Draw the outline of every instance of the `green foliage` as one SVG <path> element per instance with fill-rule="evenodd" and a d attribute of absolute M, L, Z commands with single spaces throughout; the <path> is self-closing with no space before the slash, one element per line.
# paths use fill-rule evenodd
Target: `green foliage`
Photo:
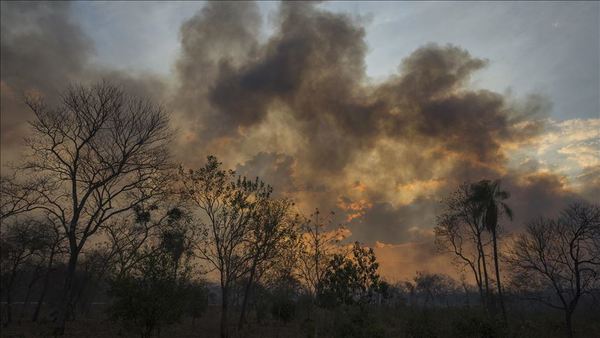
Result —
<path fill-rule="evenodd" d="M 121 321 L 128 329 L 139 332 L 142 337 L 150 337 L 154 331 L 162 326 L 172 324 L 178 321 L 185 311 L 188 294 L 186 276 L 185 274 L 179 276 L 175 275 L 175 263 L 169 253 L 159 252 L 147 255 L 137 266 L 128 273 L 111 281 L 109 295 L 113 297 L 113 302 L 108 310 L 112 318 Z"/>
<path fill-rule="evenodd" d="M 375 293 L 379 291 L 380 280 L 377 271 L 379 265 L 376 261 L 374 251 L 370 248 L 362 248 L 359 243 L 355 242 L 350 256 L 348 257 L 338 254 L 334 255 L 325 274 L 323 283 L 319 297 L 322 305 L 328 307 L 344 304 L 364 303 L 369 301 Z"/>

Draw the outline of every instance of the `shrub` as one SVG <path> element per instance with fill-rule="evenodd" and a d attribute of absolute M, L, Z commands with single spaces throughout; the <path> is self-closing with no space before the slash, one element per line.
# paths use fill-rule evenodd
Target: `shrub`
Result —
<path fill-rule="evenodd" d="M 274 318 L 287 323 L 293 319 L 295 315 L 296 311 L 296 304 L 291 298 L 287 297 L 276 297 L 273 302 L 271 309 L 271 313 Z"/>
<path fill-rule="evenodd" d="M 455 337 L 469 337 L 476 338 L 483 337 L 487 338 L 504 337 L 502 326 L 501 322 L 484 315 L 467 315 L 461 316 L 454 320 L 452 324 L 452 335 Z"/>
<path fill-rule="evenodd" d="M 356 305 L 351 306 L 343 306 L 337 309 L 336 317 L 334 327 L 334 336 L 337 338 L 375 338 L 384 337 L 385 333 L 379 318 L 370 313 L 365 307 Z"/>
<path fill-rule="evenodd" d="M 134 269 L 127 274 L 112 280 L 110 284 L 109 295 L 113 297 L 113 301 L 108 310 L 112 318 L 123 323 L 126 329 L 138 332 L 142 337 L 149 337 L 162 326 L 178 322 L 185 310 L 187 293 L 185 277 L 176 275 L 174 262 L 170 256 L 163 253 L 147 255 Z"/>

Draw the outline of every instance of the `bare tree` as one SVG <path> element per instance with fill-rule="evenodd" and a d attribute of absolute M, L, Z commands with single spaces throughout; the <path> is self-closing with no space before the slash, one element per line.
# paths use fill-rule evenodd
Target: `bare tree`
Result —
<path fill-rule="evenodd" d="M 183 193 L 198 210 L 202 219 L 198 222 L 206 232 L 207 243 L 199 248 L 199 254 L 213 268 L 219 272 L 221 292 L 221 337 L 228 337 L 228 317 L 231 289 L 239 279 L 247 274 L 254 258 L 254 253 L 248 249 L 248 243 L 252 241 L 252 222 L 255 218 L 259 207 L 271 195 L 271 188 L 257 179 L 253 181 L 236 176 L 234 171 L 221 169 L 221 163 L 213 156 L 208 156 L 205 166 L 195 171 L 180 170 L 183 187 Z"/>
<path fill-rule="evenodd" d="M 14 174 L 11 176 L 4 176 L 0 177 L 0 220 L 3 220 L 7 218 L 31 211 L 41 201 L 42 195 L 35 193 L 44 187 L 46 181 L 43 179 L 31 179 L 24 181 L 17 181 Z"/>
<path fill-rule="evenodd" d="M 344 237 L 344 228 L 340 227 L 332 229 L 334 213 L 332 212 L 323 217 L 317 208 L 314 213 L 304 220 L 302 224 L 302 234 L 299 245 L 298 264 L 297 269 L 299 278 L 312 296 L 315 309 L 318 303 L 317 297 L 320 293 L 329 263 L 338 249 L 337 245 Z M 313 337 L 318 337 L 318 326 L 315 321 Z"/>
<path fill-rule="evenodd" d="M 491 242 L 486 237 L 481 222 L 482 221 L 479 204 L 471 198 L 472 193 L 470 184 L 463 184 L 444 201 L 445 209 L 442 214 L 437 217 L 437 226 L 435 227 L 436 243 L 441 250 L 449 252 L 455 255 L 456 261 L 459 265 L 471 271 L 479 290 L 481 302 L 487 309 L 490 294 L 489 279 L 487 268 L 486 252 Z"/>
<path fill-rule="evenodd" d="M 31 123 L 33 135 L 26 140 L 30 150 L 25 162 L 20 168 L 27 176 L 43 181 L 44 185 L 36 185 L 27 196 L 27 201 L 33 206 L 29 209 L 43 209 L 61 227 L 68 242 L 68 264 L 56 330 L 56 334 L 63 334 L 72 285 L 79 255 L 92 235 L 113 218 L 163 193 L 165 176 L 161 174 L 168 168 L 168 154 L 166 146 L 170 138 L 167 117 L 163 109 L 147 100 L 130 96 L 118 87 L 106 82 L 89 87 L 79 86 L 70 87 L 62 96 L 59 105 L 50 108 L 41 98 L 28 98 L 26 102 L 35 115 L 35 119 Z"/>
<path fill-rule="evenodd" d="M 549 219 L 541 218 L 528 224 L 525 233 L 521 234 L 515 243 L 510 260 L 513 270 L 513 284 L 525 293 L 525 297 L 536 300 L 550 307 L 564 311 L 565 325 L 568 337 L 573 337 L 572 322 L 572 316 L 582 296 L 588 294 L 593 288 L 598 286 L 600 275 L 600 257 L 597 246 L 598 240 L 598 230 L 600 226 L 600 207 L 596 205 L 590 205 L 582 203 L 575 203 L 566 208 L 558 219 Z"/>
<path fill-rule="evenodd" d="M 300 278 L 309 292 L 316 298 L 318 294 L 330 261 L 337 249 L 337 245 L 343 238 L 343 228 L 339 227 L 332 230 L 333 216 L 333 211 L 324 217 L 317 208 L 314 213 L 304 220 L 302 224 L 302 236 L 299 249 L 298 272 Z"/>

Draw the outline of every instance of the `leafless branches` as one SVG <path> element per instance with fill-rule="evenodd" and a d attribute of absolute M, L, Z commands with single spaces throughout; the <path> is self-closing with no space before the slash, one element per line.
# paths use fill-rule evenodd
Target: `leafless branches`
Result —
<path fill-rule="evenodd" d="M 600 280 L 600 257 L 598 249 L 598 239 L 600 224 L 600 207 L 582 203 L 575 203 L 566 208 L 558 219 L 541 218 L 529 223 L 525 233 L 518 238 L 511 254 L 510 260 L 514 275 L 513 280 L 516 287 L 530 295 L 535 295 L 534 299 L 550 307 L 564 311 L 567 331 L 572 337 L 571 317 L 581 297 L 597 287 Z"/>
<path fill-rule="evenodd" d="M 62 96 L 58 106 L 49 107 L 42 98 L 29 97 L 26 102 L 35 115 L 35 119 L 31 122 L 32 134 L 26 141 L 29 149 L 23 165 L 18 169 L 37 184 L 3 184 L 3 190 L 19 192 L 10 194 L 7 203 L 2 203 L 2 217 L 26 210 L 43 210 L 53 222 L 61 226 L 69 244 L 69 261 L 64 300 L 68 299 L 72 279 L 79 255 L 89 238 L 112 219 L 164 194 L 166 178 L 164 173 L 169 167 L 167 144 L 170 138 L 167 117 L 163 108 L 144 99 L 131 96 L 118 87 L 105 81 L 90 87 L 72 86 Z M 64 312 L 59 320 L 60 332 L 64 326 Z M 68 307 L 64 303 L 62 313 Z"/>

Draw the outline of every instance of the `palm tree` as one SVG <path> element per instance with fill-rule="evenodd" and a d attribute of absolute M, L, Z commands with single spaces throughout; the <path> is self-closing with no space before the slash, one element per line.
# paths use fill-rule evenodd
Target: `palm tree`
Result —
<path fill-rule="evenodd" d="M 499 270 L 497 241 L 498 221 L 501 212 L 507 216 L 511 221 L 513 217 L 513 213 L 510 207 L 504 201 L 510 197 L 509 192 L 500 189 L 500 180 L 483 180 L 471 186 L 472 193 L 471 200 L 478 205 L 478 215 L 481 219 L 484 227 L 486 231 L 491 233 L 493 245 L 493 254 L 498 292 L 503 318 L 506 323 L 507 319 L 503 297 Z"/>

